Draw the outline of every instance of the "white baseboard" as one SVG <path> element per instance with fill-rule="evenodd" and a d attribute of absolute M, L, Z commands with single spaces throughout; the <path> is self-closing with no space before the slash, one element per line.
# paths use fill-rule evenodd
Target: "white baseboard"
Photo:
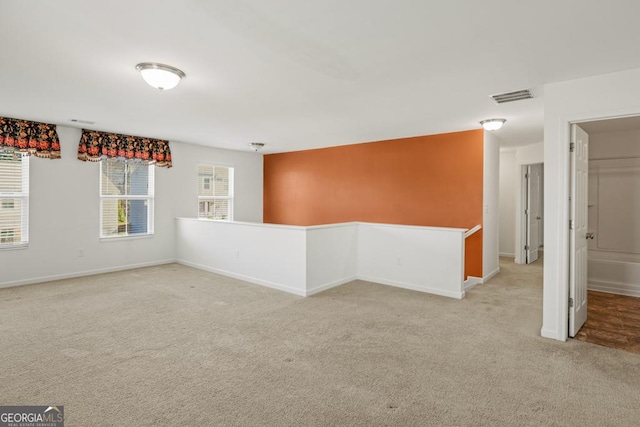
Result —
<path fill-rule="evenodd" d="M 483 276 L 482 283 L 485 283 L 501 271 L 499 267 L 495 269 L 495 270 L 488 274 Z"/>
<path fill-rule="evenodd" d="M 235 273 L 220 269 L 214 268 L 199 264 L 180 260 L 175 261 L 182 265 L 183 265 L 214 273 L 252 283 L 300 296 L 304 297 L 306 294 L 305 290 L 278 283 L 268 281 L 245 275 Z"/>
<path fill-rule="evenodd" d="M 407 283 L 382 279 L 374 277 L 362 276 L 358 276 L 359 280 L 367 281 L 381 284 L 391 286 L 412 290 L 448 297 L 458 299 L 464 298 L 465 292 L 459 292 L 443 290 L 435 288 L 425 287 Z"/>
<path fill-rule="evenodd" d="M 86 270 L 78 272 L 68 273 L 27 279 L 0 283 L 0 288 L 6 288 L 47 282 L 67 279 L 115 272 L 154 266 L 175 263 L 176 259 L 169 259 L 167 260 L 155 261 L 151 262 L 125 265 L 121 266 L 90 270 Z"/>
<path fill-rule="evenodd" d="M 561 341 L 566 341 L 566 339 L 562 339 L 559 337 L 559 333 L 557 330 L 553 330 L 542 328 L 541 331 L 541 335 L 542 337 L 556 340 Z"/>
<path fill-rule="evenodd" d="M 628 283 L 612 282 L 593 280 L 589 279 L 587 289 L 589 290 L 610 293 L 629 296 L 636 297 L 640 297 L 640 285 L 636 284 Z"/>
<path fill-rule="evenodd" d="M 515 258 L 515 253 L 511 253 L 501 252 L 499 253 L 499 257 L 504 257 Z"/>
<path fill-rule="evenodd" d="M 466 291 L 478 285 L 483 283 L 483 279 L 478 277 L 470 276 L 468 276 L 463 285 L 463 289 Z"/>
<path fill-rule="evenodd" d="M 332 288 L 337 287 L 350 282 L 358 279 L 357 275 L 325 284 L 314 287 L 306 290 L 306 296 L 314 295 Z"/>

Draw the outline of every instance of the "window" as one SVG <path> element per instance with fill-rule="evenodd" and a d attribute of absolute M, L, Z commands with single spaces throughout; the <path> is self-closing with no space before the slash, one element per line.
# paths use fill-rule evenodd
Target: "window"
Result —
<path fill-rule="evenodd" d="M 154 170 L 154 166 L 146 163 L 126 162 L 109 159 L 100 162 L 101 175 L 100 186 L 100 192 L 101 238 L 108 238 L 145 235 L 153 234 Z"/>
<path fill-rule="evenodd" d="M 0 248 L 9 248 L 28 244 L 29 180 L 29 157 L 21 153 L 5 151 L 0 151 L 0 199 L 1 203 L 0 214 Z"/>
<path fill-rule="evenodd" d="M 199 201 L 198 218 L 217 220 L 233 220 L 233 168 L 224 166 L 204 165 L 198 165 L 197 169 L 198 177 L 198 203 Z"/>

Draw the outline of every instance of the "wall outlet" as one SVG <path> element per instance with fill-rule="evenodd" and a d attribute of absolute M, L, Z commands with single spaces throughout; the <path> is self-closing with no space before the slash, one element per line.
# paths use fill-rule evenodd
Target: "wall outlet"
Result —
<path fill-rule="evenodd" d="M 239 259 L 240 255 L 240 251 L 238 250 L 236 250 L 235 253 L 235 258 L 238 259 Z"/>
<path fill-rule="evenodd" d="M 84 250 L 83 248 L 79 248 L 77 254 L 78 257 L 84 257 Z"/>
<path fill-rule="evenodd" d="M 397 266 L 401 266 L 402 264 L 401 258 L 399 255 L 396 260 L 396 262 Z"/>

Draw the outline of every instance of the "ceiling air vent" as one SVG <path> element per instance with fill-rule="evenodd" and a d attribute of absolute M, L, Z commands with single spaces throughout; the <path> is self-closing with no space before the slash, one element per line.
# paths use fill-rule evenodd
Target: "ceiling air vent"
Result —
<path fill-rule="evenodd" d="M 77 119 L 70 119 L 69 121 L 74 123 L 87 124 L 96 124 L 94 123 L 96 122 L 92 121 Z"/>
<path fill-rule="evenodd" d="M 495 102 L 499 104 L 521 100 L 534 98 L 530 89 L 526 89 L 524 90 L 520 90 L 512 92 L 505 93 L 493 95 L 491 97 Z"/>

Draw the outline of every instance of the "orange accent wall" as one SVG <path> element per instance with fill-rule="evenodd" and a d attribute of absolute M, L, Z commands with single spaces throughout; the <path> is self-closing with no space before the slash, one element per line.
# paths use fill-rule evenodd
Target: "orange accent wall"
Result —
<path fill-rule="evenodd" d="M 414 225 L 469 228 L 482 223 L 483 183 L 483 130 L 461 132 L 424 136 L 269 155 L 264 155 L 264 222 L 305 226 L 353 221 Z M 482 230 L 466 240 L 465 275 L 482 277 Z"/>

